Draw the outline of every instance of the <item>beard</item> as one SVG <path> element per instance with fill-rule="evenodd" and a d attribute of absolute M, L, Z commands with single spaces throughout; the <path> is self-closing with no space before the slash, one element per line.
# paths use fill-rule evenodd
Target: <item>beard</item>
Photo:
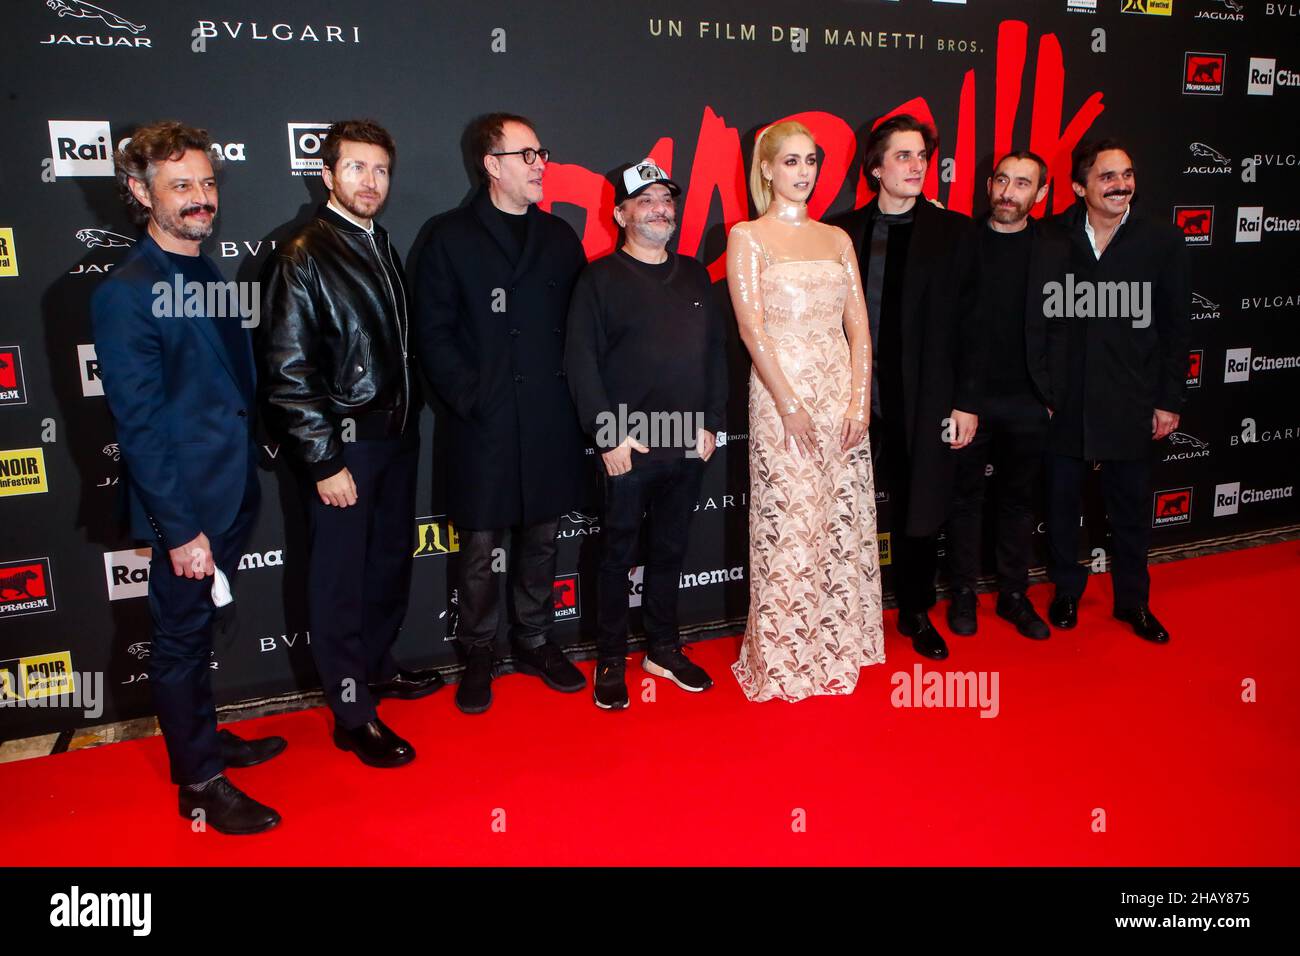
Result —
<path fill-rule="evenodd" d="M 1017 222 L 1028 215 L 1030 208 L 1029 204 L 1023 205 L 1013 202 L 1008 206 L 997 204 L 992 207 L 991 214 L 995 221 L 1005 224 Z"/>
<path fill-rule="evenodd" d="M 216 213 L 216 207 L 210 204 L 191 204 L 174 213 L 160 209 L 156 204 L 153 208 L 153 215 L 160 229 L 173 237 L 189 241 L 197 241 L 210 237 L 213 231 Z M 206 210 L 213 215 L 207 222 L 190 219 L 192 213 L 199 210 Z"/>
<path fill-rule="evenodd" d="M 381 210 L 386 202 L 382 198 L 378 201 L 358 199 L 355 192 L 346 194 L 336 189 L 334 195 L 338 202 L 347 212 L 360 219 L 373 219 Z"/>
<path fill-rule="evenodd" d="M 633 232 L 644 242 L 651 245 L 657 245 L 666 244 L 676 231 L 676 220 L 668 220 L 658 219 L 630 223 L 628 229 Z"/>

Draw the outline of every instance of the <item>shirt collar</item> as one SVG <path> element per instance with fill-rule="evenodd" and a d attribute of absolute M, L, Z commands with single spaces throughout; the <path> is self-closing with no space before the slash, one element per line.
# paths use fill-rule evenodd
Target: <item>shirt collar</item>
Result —
<path fill-rule="evenodd" d="M 373 236 L 375 224 L 372 219 L 368 228 L 363 226 L 350 214 L 334 204 L 331 200 L 327 200 L 326 207 L 335 213 Z"/>
<path fill-rule="evenodd" d="M 1100 259 L 1101 253 L 1096 246 L 1096 236 L 1085 207 L 1084 216 L 1084 231 L 1096 259 Z M 1116 228 L 1122 227 L 1126 223 L 1132 208 L 1130 205 L 1126 207 L 1120 223 Z"/>

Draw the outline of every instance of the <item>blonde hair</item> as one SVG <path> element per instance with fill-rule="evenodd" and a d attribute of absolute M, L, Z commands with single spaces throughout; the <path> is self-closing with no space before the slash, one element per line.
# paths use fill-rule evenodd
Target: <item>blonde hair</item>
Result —
<path fill-rule="evenodd" d="M 749 179 L 750 190 L 757 213 L 761 216 L 773 201 L 773 193 L 770 181 L 762 175 L 762 162 L 773 162 L 783 141 L 793 135 L 804 135 L 815 142 L 811 133 L 801 122 L 788 120 L 764 128 L 758 135 L 755 141 Z"/>

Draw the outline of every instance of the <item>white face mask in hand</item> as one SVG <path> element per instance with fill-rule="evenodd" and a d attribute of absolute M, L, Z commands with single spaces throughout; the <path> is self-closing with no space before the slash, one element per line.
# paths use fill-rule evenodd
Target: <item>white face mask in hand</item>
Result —
<path fill-rule="evenodd" d="M 226 577 L 219 567 L 215 569 L 211 591 L 211 595 L 214 605 L 219 608 L 227 605 L 234 600 Z"/>

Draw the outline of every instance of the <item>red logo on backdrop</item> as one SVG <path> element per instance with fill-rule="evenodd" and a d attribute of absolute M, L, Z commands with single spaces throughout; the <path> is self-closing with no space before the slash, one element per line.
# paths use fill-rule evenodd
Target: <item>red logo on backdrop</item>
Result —
<path fill-rule="evenodd" d="M 1212 241 L 1213 217 L 1214 209 L 1213 205 L 1198 205 L 1194 206 L 1174 206 L 1174 223 L 1182 230 L 1186 245 L 1210 245 Z"/>
<path fill-rule="evenodd" d="M 574 574 L 556 578 L 553 585 L 553 603 L 555 620 L 566 620 L 580 618 L 580 606 L 578 584 L 578 575 Z"/>
<path fill-rule="evenodd" d="M 1192 487 L 1186 487 L 1155 492 L 1152 525 L 1156 528 L 1190 522 L 1193 491 Z"/>
<path fill-rule="evenodd" d="M 1186 384 L 1187 387 L 1200 387 L 1201 383 L 1201 376 L 1203 353 L 1203 349 L 1197 349 L 1189 351 L 1189 360 Z"/>
<path fill-rule="evenodd" d="M 54 596 L 52 591 L 49 558 L 20 561 L 0 562 L 0 619 L 55 610 Z"/>
<path fill-rule="evenodd" d="M 0 405 L 26 404 L 26 398 L 22 372 L 20 349 L 16 346 L 0 347 Z"/>
<path fill-rule="evenodd" d="M 1183 84 L 1183 93 L 1195 95 L 1224 95 L 1224 76 L 1226 68 L 1226 55 L 1218 53 L 1186 52 L 1185 57 Z"/>

